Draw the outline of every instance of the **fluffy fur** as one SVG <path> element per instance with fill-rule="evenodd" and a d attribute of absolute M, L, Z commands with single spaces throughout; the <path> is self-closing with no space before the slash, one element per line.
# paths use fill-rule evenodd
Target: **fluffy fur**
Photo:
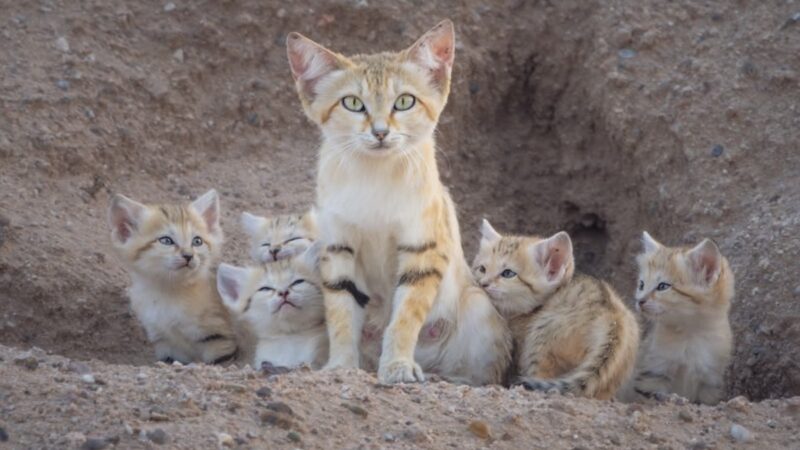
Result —
<path fill-rule="evenodd" d="M 294 367 L 306 364 L 318 369 L 327 359 L 328 345 L 324 317 L 324 308 L 322 294 L 310 252 L 315 250 L 311 250 L 291 260 L 282 260 L 258 267 L 242 268 L 222 263 L 217 272 L 217 284 L 221 297 L 239 323 L 246 327 L 256 340 L 252 363 L 255 368 L 260 368 L 265 361 L 275 366 Z"/>
<path fill-rule="evenodd" d="M 359 367 L 363 334 L 378 336 L 379 346 L 366 345 L 365 351 L 378 358 L 378 378 L 385 383 L 423 381 L 423 370 L 473 384 L 499 382 L 510 360 L 510 335 L 504 322 L 491 305 L 485 294 L 474 284 L 462 252 L 458 222 L 452 200 L 440 180 L 436 160 L 433 133 L 448 96 L 455 41 L 452 22 L 444 21 L 422 36 L 414 45 L 404 51 L 346 57 L 331 51 L 298 34 L 290 33 L 287 40 L 289 62 L 305 114 L 322 130 L 317 181 L 317 206 L 320 240 L 325 246 L 321 267 L 330 343 L 330 360 L 326 367 Z M 424 326 L 432 332 L 430 341 L 418 340 Z"/>
<path fill-rule="evenodd" d="M 267 263 L 293 257 L 307 250 L 316 238 L 316 227 L 313 209 L 303 215 L 287 215 L 270 218 L 261 217 L 247 212 L 242 213 L 241 220 L 242 225 L 251 242 L 251 256 L 256 262 Z"/>
<path fill-rule="evenodd" d="M 724 393 L 724 373 L 731 360 L 732 336 L 728 315 L 734 292 L 734 276 L 727 261 L 713 241 L 706 239 L 693 248 L 670 248 L 659 243 L 645 232 L 643 236 L 644 250 L 637 258 L 640 278 L 636 290 L 637 308 L 652 325 L 642 344 L 635 376 L 621 397 L 626 400 L 634 400 L 659 394 L 676 393 L 695 402 L 714 404 L 720 401 Z"/>
<path fill-rule="evenodd" d="M 233 360 L 237 348 L 229 317 L 218 296 L 210 269 L 221 250 L 223 236 L 219 221 L 220 213 L 217 192 L 212 190 L 188 205 L 144 205 L 121 195 L 113 196 L 108 212 L 113 248 L 130 274 L 132 283 L 129 292 L 132 309 L 143 326 L 159 360 L 167 361 L 219 363 Z"/>
<path fill-rule="evenodd" d="M 557 390 L 600 399 L 610 399 L 630 375 L 634 365 L 639 337 L 638 325 L 633 315 L 607 283 L 585 275 L 574 275 L 572 244 L 567 233 L 561 232 L 549 238 L 502 236 L 484 220 L 480 248 L 473 265 L 474 276 L 486 290 L 501 313 L 509 320 L 515 343 L 514 382 L 535 390 Z"/>

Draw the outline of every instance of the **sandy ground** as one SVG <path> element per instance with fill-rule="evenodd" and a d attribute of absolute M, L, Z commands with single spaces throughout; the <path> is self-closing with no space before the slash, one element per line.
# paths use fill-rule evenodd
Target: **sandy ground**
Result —
<path fill-rule="evenodd" d="M 227 263 L 248 260 L 237 219 L 242 209 L 269 215 L 303 210 L 312 199 L 317 133 L 303 116 L 291 85 L 283 41 L 293 29 L 345 53 L 403 48 L 445 16 L 456 22 L 458 40 L 452 96 L 439 126 L 440 168 L 457 201 L 467 254 L 474 252 L 480 218 L 487 217 L 502 231 L 546 234 L 565 228 L 574 237 L 580 270 L 605 277 L 628 298 L 636 283 L 633 260 L 643 228 L 664 242 L 687 244 L 713 237 L 729 258 L 738 282 L 731 319 L 736 336 L 735 362 L 729 373 L 729 398 L 741 395 L 756 400 L 800 395 L 800 182 L 800 57 L 800 4 L 792 1 L 737 2 L 583 1 L 378 1 L 288 2 L 241 0 L 198 2 L 55 1 L 0 2 L 0 343 L 22 349 L 37 346 L 70 358 L 92 361 L 92 370 L 109 385 L 90 390 L 47 360 L 30 373 L 9 362 L 17 350 L 6 350 L 0 369 L 0 424 L 16 442 L 52 447 L 71 430 L 94 436 L 110 430 L 131 445 L 139 439 L 125 432 L 122 422 L 137 422 L 142 429 L 162 426 L 175 444 L 213 442 L 213 423 L 236 438 L 240 420 L 263 431 L 251 391 L 266 380 L 222 369 L 170 369 L 151 365 L 151 353 L 123 295 L 128 278 L 110 255 L 105 210 L 110 195 L 116 191 L 144 201 L 184 201 L 214 186 L 222 193 Z M 595 447 L 616 432 L 624 445 L 684 447 L 693 438 L 728 446 L 729 409 L 684 408 L 703 415 L 688 423 L 676 421 L 672 405 L 638 411 L 659 438 L 676 440 L 653 443 L 631 428 L 632 412 L 619 405 L 558 398 L 575 413 L 547 411 L 554 400 L 495 388 L 468 390 L 436 384 L 382 391 L 367 374 L 351 375 L 299 374 L 275 380 L 284 401 L 303 416 L 303 442 L 313 447 L 335 438 L 344 445 L 414 445 L 381 441 L 383 433 L 404 433 L 406 419 L 431 432 L 432 446 L 489 444 L 469 439 L 464 422 L 477 415 L 491 425 L 497 446 L 525 445 Z M 146 401 L 168 406 L 187 388 L 197 395 L 225 397 L 203 386 L 230 378 L 247 387 L 235 397 L 242 406 L 238 412 L 215 406 L 189 419 L 154 425 L 146 420 Z M 791 447 L 791 432 L 763 428 L 769 418 L 790 426 L 790 401 L 753 404 L 741 420 L 766 443 Z M 340 383 L 371 397 L 368 419 L 347 435 L 333 431 L 341 412 Z M 175 390 L 171 401 L 145 389 L 135 377 L 140 372 Z M 289 394 L 302 384 L 313 401 L 335 396 L 322 412 Z M 519 424 L 508 425 L 495 410 L 507 408 L 520 416 Z M 103 412 L 111 398 L 119 398 L 117 423 Z M 379 408 L 378 399 L 401 402 L 410 409 Z M 411 402 L 413 395 L 442 398 L 441 404 Z M 25 414 L 48 415 L 36 428 Z M 461 395 L 471 398 L 470 413 L 462 412 Z M 70 404 L 79 412 L 46 414 Z M 288 444 L 286 430 L 267 438 Z M 502 440 L 506 427 L 513 430 L 511 443 Z"/>

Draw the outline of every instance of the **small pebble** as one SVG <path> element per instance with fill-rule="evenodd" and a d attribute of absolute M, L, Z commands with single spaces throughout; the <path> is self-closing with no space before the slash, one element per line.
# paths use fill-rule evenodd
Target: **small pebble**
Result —
<path fill-rule="evenodd" d="M 685 410 L 681 410 L 678 414 L 679 418 L 685 422 L 689 423 L 694 421 L 693 417 L 691 413 Z"/>
<path fill-rule="evenodd" d="M 170 12 L 176 9 L 176 7 L 175 3 L 171 2 L 169 2 L 164 5 L 163 10 L 166 12 Z"/>
<path fill-rule="evenodd" d="M 343 404 L 344 408 L 345 407 L 355 414 L 362 417 L 362 418 L 366 418 L 368 415 L 367 411 L 363 408 L 357 405 Z"/>
<path fill-rule="evenodd" d="M 81 381 L 87 384 L 94 384 L 96 380 L 94 376 L 90 373 L 86 373 L 86 374 L 81 375 L 80 380 L 81 378 Z"/>
<path fill-rule="evenodd" d="M 19 355 L 14 358 L 14 364 L 21 366 L 29 370 L 33 370 L 38 369 L 39 363 L 36 357 L 29 352 L 26 352 Z"/>
<path fill-rule="evenodd" d="M 383 436 L 383 440 L 386 442 L 393 442 L 397 439 L 396 438 L 393 434 L 389 433 L 384 433 Z"/>
<path fill-rule="evenodd" d="M 482 439 L 489 439 L 491 436 L 491 430 L 488 424 L 482 421 L 477 420 L 473 420 L 468 427 L 471 432 L 476 436 Z"/>
<path fill-rule="evenodd" d="M 68 365 L 68 370 L 82 375 L 91 373 L 91 368 L 86 364 L 82 362 L 76 361 L 71 361 Z"/>
<path fill-rule="evenodd" d="M 177 61 L 181 63 L 185 62 L 184 61 L 184 53 L 183 49 L 177 49 L 173 54 L 173 58 Z"/>
<path fill-rule="evenodd" d="M 69 81 L 64 79 L 60 79 L 56 81 L 56 86 L 60 89 L 65 91 L 69 89 L 70 85 Z"/>
<path fill-rule="evenodd" d="M 235 441 L 232 436 L 226 433 L 218 433 L 217 436 L 218 441 L 218 445 L 220 448 L 223 447 L 232 447 L 235 445 Z"/>
<path fill-rule="evenodd" d="M 6 431 L 1 426 L 0 429 L 0 442 L 7 442 L 9 439 L 9 437 Z"/>
<path fill-rule="evenodd" d="M 55 42 L 55 44 L 56 48 L 63 52 L 68 52 L 70 51 L 70 47 L 68 42 L 66 38 L 62 36 L 63 37 L 58 37 Z"/>
<path fill-rule="evenodd" d="M 89 438 L 81 447 L 82 450 L 102 450 L 106 448 L 109 444 L 106 439 L 98 438 Z"/>
<path fill-rule="evenodd" d="M 722 155 L 724 151 L 724 147 L 722 145 L 716 144 L 718 145 L 714 145 L 711 151 L 711 155 L 715 157 L 718 157 Z"/>
<path fill-rule="evenodd" d="M 147 438 L 154 443 L 160 445 L 167 443 L 167 435 L 164 430 L 160 428 L 156 428 L 156 429 L 146 432 Z"/>
<path fill-rule="evenodd" d="M 301 442 L 301 437 L 298 433 L 294 431 L 290 431 L 287 435 L 287 438 L 291 441 L 297 443 Z"/>
<path fill-rule="evenodd" d="M 282 413 L 290 415 L 294 415 L 293 410 L 286 404 L 282 402 L 271 402 L 266 404 L 266 408 L 270 410 L 275 412 Z"/>
<path fill-rule="evenodd" d="M 730 433 L 731 437 L 737 442 L 753 442 L 754 438 L 753 434 L 746 428 L 738 424 L 734 424 L 731 426 Z"/>
<path fill-rule="evenodd" d="M 636 51 L 632 49 L 626 48 L 625 48 L 618 51 L 618 56 L 623 59 L 628 59 L 632 58 L 636 56 Z"/>
<path fill-rule="evenodd" d="M 272 393 L 272 390 L 268 387 L 261 387 L 263 388 L 259 388 L 256 392 L 256 395 L 261 398 L 264 398 L 271 397 Z"/>
<path fill-rule="evenodd" d="M 775 420 L 771 419 L 769 419 L 766 424 L 769 428 L 773 429 L 777 428 L 777 423 Z"/>

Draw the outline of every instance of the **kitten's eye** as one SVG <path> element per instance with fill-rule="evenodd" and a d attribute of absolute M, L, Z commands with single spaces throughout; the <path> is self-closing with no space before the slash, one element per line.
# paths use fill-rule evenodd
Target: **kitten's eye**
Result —
<path fill-rule="evenodd" d="M 204 242 L 202 238 L 198 236 L 195 236 L 192 241 L 192 245 L 193 247 L 197 247 L 202 246 Z"/>
<path fill-rule="evenodd" d="M 365 106 L 362 101 L 358 98 L 354 96 L 347 96 L 342 99 L 342 103 L 345 108 L 353 112 L 365 112 L 366 110 Z"/>
<path fill-rule="evenodd" d="M 663 291 L 668 289 L 671 288 L 672 285 L 668 283 L 664 282 L 661 282 L 657 285 L 656 290 L 659 291 Z"/>
<path fill-rule="evenodd" d="M 275 289 L 269 286 L 264 286 L 260 288 L 259 289 L 258 291 L 270 292 L 275 290 Z"/>
<path fill-rule="evenodd" d="M 158 242 L 166 246 L 171 246 L 175 244 L 172 238 L 167 236 L 163 236 L 158 239 Z"/>
<path fill-rule="evenodd" d="M 413 95 L 409 94 L 403 94 L 397 98 L 394 104 L 394 109 L 397 111 L 405 111 L 413 107 L 416 103 L 416 99 Z"/>
<path fill-rule="evenodd" d="M 644 287 L 644 283 L 643 280 L 640 280 L 639 282 L 638 289 L 641 291 L 643 291 Z"/>
<path fill-rule="evenodd" d="M 512 278 L 516 276 L 518 274 L 517 273 L 509 269 L 505 269 L 501 274 L 502 277 L 507 278 Z"/>
<path fill-rule="evenodd" d="M 290 242 L 297 240 L 302 239 L 301 237 L 293 237 L 289 239 L 288 239 L 283 242 L 284 245 Z"/>
<path fill-rule="evenodd" d="M 295 280 L 290 286 L 291 287 L 298 285 L 305 282 L 305 280 L 303 279 L 297 279 L 299 280 Z"/>
<path fill-rule="evenodd" d="M 479 266 L 477 270 L 482 274 L 485 274 L 486 270 L 485 266 L 481 265 L 482 266 Z"/>

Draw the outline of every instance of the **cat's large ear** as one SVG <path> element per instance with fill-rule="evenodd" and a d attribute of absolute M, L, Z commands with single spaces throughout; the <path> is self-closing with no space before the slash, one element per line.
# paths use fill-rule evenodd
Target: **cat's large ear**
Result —
<path fill-rule="evenodd" d="M 663 247 L 660 243 L 653 238 L 647 231 L 643 231 L 642 239 L 643 249 L 645 254 L 649 254 Z"/>
<path fill-rule="evenodd" d="M 481 224 L 481 244 L 489 244 L 493 243 L 502 238 L 502 237 L 493 227 L 488 220 L 484 218 Z"/>
<path fill-rule="evenodd" d="M 689 267 L 693 274 L 695 279 L 701 284 L 708 285 L 713 285 L 717 280 L 720 275 L 723 257 L 717 245 L 711 239 L 704 239 L 702 242 L 690 250 L 686 252 L 686 256 Z"/>
<path fill-rule="evenodd" d="M 127 241 L 138 228 L 144 220 L 147 210 L 146 206 L 128 198 L 120 194 L 115 194 L 111 200 L 108 210 L 108 222 L 112 230 L 112 238 L 116 243 L 125 244 Z"/>
<path fill-rule="evenodd" d="M 244 230 L 247 235 L 253 238 L 259 235 L 262 228 L 268 221 L 266 218 L 252 214 L 248 212 L 243 212 L 241 216 L 241 223 Z"/>
<path fill-rule="evenodd" d="M 454 23 L 447 18 L 427 32 L 412 45 L 407 51 L 408 59 L 416 64 L 429 71 L 432 83 L 441 91 L 446 91 L 449 87 L 450 76 L 454 60 L 455 41 Z"/>
<path fill-rule="evenodd" d="M 341 69 L 342 57 L 296 32 L 290 32 L 287 37 L 287 53 L 292 75 L 302 99 L 311 102 L 316 94 L 315 85 L 325 76 L 336 70 Z"/>
<path fill-rule="evenodd" d="M 573 248 L 571 240 L 569 236 L 566 232 L 562 231 L 546 239 L 542 240 L 531 246 L 530 252 L 534 263 L 542 269 L 545 276 L 545 281 L 550 285 L 555 286 L 561 284 L 564 279 L 571 276 L 574 269 Z"/>
<path fill-rule="evenodd" d="M 319 266 L 323 245 L 320 241 L 315 241 L 302 253 L 296 256 L 294 261 L 305 273 L 312 275 L 316 275 L 319 270 Z"/>
<path fill-rule="evenodd" d="M 232 310 L 236 311 L 239 309 L 243 291 L 247 283 L 250 273 L 249 269 L 237 267 L 226 263 L 221 263 L 217 270 L 217 289 L 225 305 Z"/>
<path fill-rule="evenodd" d="M 219 197 L 216 190 L 211 189 L 191 203 L 191 208 L 201 216 L 209 232 L 213 234 L 218 234 L 221 232 L 220 223 L 220 206 Z"/>

